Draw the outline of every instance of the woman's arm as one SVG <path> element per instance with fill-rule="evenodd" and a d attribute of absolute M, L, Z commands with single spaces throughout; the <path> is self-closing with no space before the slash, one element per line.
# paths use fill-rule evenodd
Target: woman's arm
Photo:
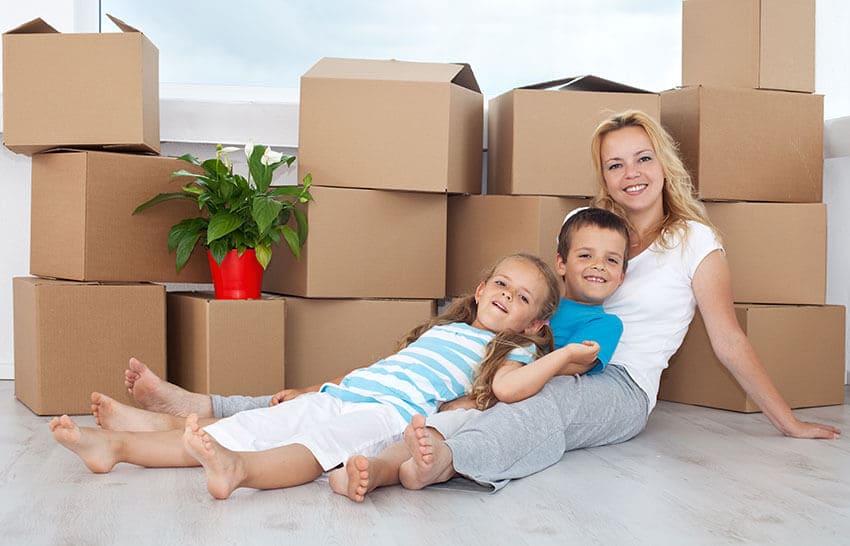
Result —
<path fill-rule="evenodd" d="M 572 343 L 549 353 L 538 359 L 526 365 L 513 361 L 508 360 L 494 373 L 492 389 L 494 394 L 500 401 L 510 403 L 521 401 L 539 392 L 548 380 L 557 375 L 570 375 L 584 373 L 593 367 L 600 349 L 598 343 L 591 341 L 586 341 L 582 343 Z"/>
<path fill-rule="evenodd" d="M 731 276 L 725 255 L 719 250 L 708 255 L 697 268 L 692 283 L 693 291 L 715 354 L 778 430 L 788 436 L 803 438 L 838 438 L 840 433 L 837 428 L 824 424 L 804 422 L 798 420 L 769 377 L 763 364 L 737 321 L 732 301 Z"/>

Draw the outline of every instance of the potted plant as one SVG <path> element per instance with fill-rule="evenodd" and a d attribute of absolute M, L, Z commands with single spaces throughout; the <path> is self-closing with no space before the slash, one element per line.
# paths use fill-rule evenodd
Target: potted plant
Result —
<path fill-rule="evenodd" d="M 307 174 L 300 185 L 271 187 L 273 172 L 283 165 L 290 166 L 296 157 L 274 152 L 268 147 L 249 144 L 245 146 L 248 168 L 248 178 L 234 172 L 233 164 L 228 155 L 238 148 L 217 146 L 215 158 L 200 161 L 189 153 L 178 158 L 198 167 L 201 172 L 192 172 L 182 169 L 172 173 L 171 178 L 192 178 L 179 192 L 161 193 L 135 208 L 134 215 L 152 206 L 170 199 L 188 199 L 194 201 L 205 214 L 185 219 L 171 227 L 168 239 L 169 252 L 176 251 L 176 269 L 180 271 L 199 242 L 206 248 L 217 299 L 251 299 L 260 297 L 262 275 L 271 258 L 272 245 L 285 241 L 296 258 L 300 258 L 300 251 L 307 238 L 308 226 L 303 208 L 312 198 L 310 193 L 311 175 Z"/>

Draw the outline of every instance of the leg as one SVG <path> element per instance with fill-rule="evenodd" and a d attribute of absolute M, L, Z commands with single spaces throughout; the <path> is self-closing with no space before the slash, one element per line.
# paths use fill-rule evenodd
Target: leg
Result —
<path fill-rule="evenodd" d="M 118 432 L 86 427 L 81 428 L 67 415 L 54 418 L 49 424 L 49 428 L 58 442 L 76 454 L 92 472 L 99 473 L 109 472 L 119 462 L 126 462 L 148 467 L 175 467 L 198 466 L 198 462 L 183 450 L 181 430 L 158 432 Z"/>
<path fill-rule="evenodd" d="M 186 425 L 183 435 L 183 443 L 187 452 L 203 466 L 207 474 L 208 490 L 213 497 L 226 500 L 237 487 L 250 487 L 258 489 L 274 489 L 294 486 L 313 481 L 322 474 L 322 468 L 313 455 L 307 448 L 299 444 L 292 444 L 270 450 L 253 452 L 234 452 L 223 447 L 219 444 L 199 426 L 196 416 L 190 415 L 186 420 Z"/>
<path fill-rule="evenodd" d="M 378 487 L 399 484 L 399 468 L 402 462 L 410 458 L 410 454 L 406 445 L 402 442 L 398 442 L 389 446 L 376 456 L 368 458 L 362 455 L 352 456 L 346 463 L 344 468 L 339 468 L 332 471 L 329 476 L 329 485 L 334 492 L 348 497 L 356 502 L 362 502 L 367 494 Z"/>
<path fill-rule="evenodd" d="M 455 474 L 452 464 L 452 453 L 445 443 L 441 434 L 434 429 L 427 427 L 424 416 L 416 414 L 404 432 L 404 440 L 411 457 L 402 464 L 399 473 L 400 481 L 405 488 L 412 489 L 421 489 L 431 484 L 445 482 L 452 478 Z"/>
<path fill-rule="evenodd" d="M 212 404 L 209 395 L 189 392 L 176 385 L 164 381 L 155 374 L 143 363 L 135 358 L 131 358 L 125 373 L 125 384 L 131 397 L 144 409 L 152 411 L 184 417 L 190 413 L 194 413 L 202 417 L 213 417 Z"/>

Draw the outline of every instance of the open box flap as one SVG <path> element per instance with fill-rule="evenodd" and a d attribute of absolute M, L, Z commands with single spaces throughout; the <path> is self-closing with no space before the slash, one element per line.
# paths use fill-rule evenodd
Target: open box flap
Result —
<path fill-rule="evenodd" d="M 479 92 L 478 85 L 469 65 L 459 64 L 414 62 L 391 60 L 372 60 L 325 57 L 321 59 L 304 74 L 304 78 L 331 78 L 373 80 L 406 81 L 429 82 L 451 82 Z"/>
<path fill-rule="evenodd" d="M 40 18 L 37 18 L 30 21 L 8 31 L 4 34 L 30 34 L 53 33 L 58 33 L 59 31 Z"/>
<path fill-rule="evenodd" d="M 119 19 L 115 17 L 110 14 L 106 14 L 109 19 L 124 32 L 140 32 L 139 30 L 131 26 Z"/>
<path fill-rule="evenodd" d="M 654 93 L 650 91 L 630 86 L 595 76 L 591 75 L 583 75 L 564 78 L 530 85 L 521 87 L 518 89 L 549 89 L 582 91 L 605 92 L 636 93 Z"/>

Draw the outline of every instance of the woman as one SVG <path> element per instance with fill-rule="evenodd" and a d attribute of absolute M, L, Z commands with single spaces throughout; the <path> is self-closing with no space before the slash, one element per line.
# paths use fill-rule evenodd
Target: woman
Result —
<path fill-rule="evenodd" d="M 662 370 L 679 346 L 698 306 L 716 355 L 779 431 L 788 436 L 802 438 L 837 438 L 841 432 L 832 426 L 799 421 L 773 384 L 736 319 L 732 302 L 730 272 L 721 243 L 700 202 L 694 198 L 691 180 L 676 151 L 674 141 L 658 123 L 640 111 L 627 111 L 607 119 L 595 130 L 591 147 L 599 191 L 594 205 L 620 214 L 630 225 L 629 272 L 622 287 L 604 304 L 606 311 L 618 315 L 624 323 L 624 334 L 605 374 L 555 377 L 534 397 L 514 404 L 497 404 L 445 439 L 425 427 L 422 418 L 416 418 L 404 435 L 416 463 L 404 485 L 415 488 L 450 479 L 456 472 L 496 489 L 511 479 L 526 476 L 558 462 L 566 451 L 627 441 L 642 431 L 655 404 Z"/>

